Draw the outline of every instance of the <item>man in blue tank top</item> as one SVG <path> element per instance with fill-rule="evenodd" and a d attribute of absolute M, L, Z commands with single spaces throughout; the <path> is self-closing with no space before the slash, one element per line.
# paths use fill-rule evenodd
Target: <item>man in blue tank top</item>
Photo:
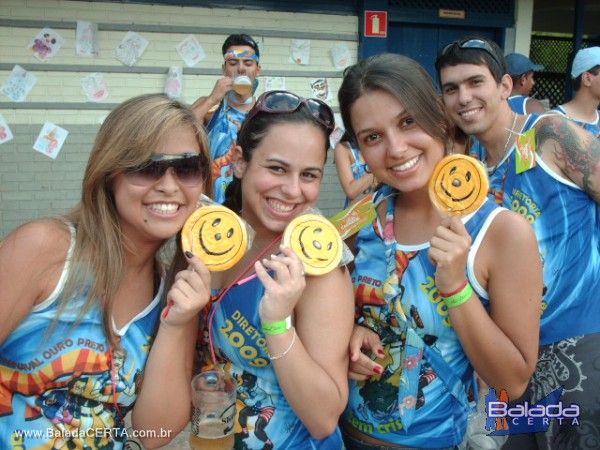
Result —
<path fill-rule="evenodd" d="M 520 53 L 509 53 L 506 57 L 508 72 L 512 79 L 513 83 L 513 89 L 511 95 L 508 100 L 511 107 L 514 111 L 520 114 L 542 113 L 549 109 L 541 102 L 529 96 L 536 83 L 534 72 L 545 69 L 543 65 L 534 64 L 528 57 Z"/>
<path fill-rule="evenodd" d="M 225 41 L 222 47 L 224 62 L 222 67 L 223 76 L 217 80 L 210 95 L 198 98 L 191 107 L 198 118 L 203 120 L 209 134 L 211 154 L 212 156 L 213 199 L 221 204 L 225 198 L 225 191 L 232 179 L 233 175 L 231 167 L 232 155 L 232 150 L 236 142 L 239 130 L 248 112 L 254 105 L 256 101 L 254 95 L 258 82 L 257 78 L 261 73 L 261 66 L 259 62 L 259 47 L 253 38 L 245 34 L 232 34 Z"/>
<path fill-rule="evenodd" d="M 600 408 L 599 395 L 600 372 L 597 367 L 600 354 L 600 305 L 597 298 L 600 287 L 600 209 L 600 141 L 573 122 L 557 114 L 523 116 L 512 111 L 507 101 L 512 89 L 512 84 L 502 52 L 496 44 L 482 37 L 460 39 L 443 47 L 436 60 L 436 68 L 442 89 L 443 100 L 454 123 L 475 140 L 470 152 L 486 164 L 490 180 L 490 197 L 527 218 L 534 228 L 544 266 L 544 289 L 541 315 L 540 350 L 537 367 L 531 381 L 528 401 L 533 404 L 561 386 L 565 387 L 560 398 L 564 405 L 578 404 L 580 409 L 579 426 L 551 419 L 546 433 L 513 435 L 503 448 L 534 449 L 564 449 L 587 448 L 589 442 L 600 442 Z"/>
<path fill-rule="evenodd" d="M 574 98 L 568 102 L 558 106 L 554 109 L 575 122 L 598 138 L 600 138 L 600 113 L 598 109 L 600 105 L 600 47 L 590 47 L 578 51 L 574 59 L 572 67 L 571 74 L 573 81 Z"/>

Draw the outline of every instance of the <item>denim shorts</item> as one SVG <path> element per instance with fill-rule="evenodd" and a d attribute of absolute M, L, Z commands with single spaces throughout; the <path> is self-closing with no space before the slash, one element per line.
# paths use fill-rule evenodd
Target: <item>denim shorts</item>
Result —
<path fill-rule="evenodd" d="M 341 428 L 343 440 L 347 450 L 399 450 L 399 447 L 388 446 L 384 446 L 372 444 L 365 442 L 351 435 Z M 454 446 L 452 447 L 441 448 L 435 449 L 428 449 L 413 447 L 409 447 L 410 450 L 458 450 L 458 447 Z"/>

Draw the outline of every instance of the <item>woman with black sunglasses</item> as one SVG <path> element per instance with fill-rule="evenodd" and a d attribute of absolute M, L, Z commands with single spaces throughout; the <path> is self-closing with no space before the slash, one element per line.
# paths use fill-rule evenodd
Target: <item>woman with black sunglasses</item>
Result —
<path fill-rule="evenodd" d="M 225 204 L 239 214 L 255 231 L 252 247 L 241 261 L 228 271 L 212 273 L 214 300 L 210 313 L 203 316 L 211 323 L 202 326 L 213 331 L 201 347 L 205 364 L 220 363 L 238 379 L 238 408 L 235 426 L 235 449 L 268 449 L 289 450 L 310 448 L 340 450 L 344 446 L 336 423 L 347 402 L 348 343 L 353 323 L 353 293 L 348 273 L 344 266 L 321 276 L 306 276 L 300 259 L 291 249 L 281 245 L 282 233 L 291 221 L 317 204 L 327 156 L 328 140 L 334 124 L 333 113 L 325 103 L 315 99 L 305 99 L 285 91 L 270 91 L 260 97 L 241 128 L 233 158 L 233 181 L 227 189 Z M 216 354 L 218 361 L 212 361 L 211 354 Z M 206 351 L 213 343 L 214 351 Z"/>
<path fill-rule="evenodd" d="M 355 236 L 354 279 L 358 319 L 351 341 L 350 385 L 349 404 L 341 419 L 346 447 L 350 450 L 370 450 L 403 447 L 423 449 L 454 449 L 463 440 L 470 411 L 469 394 L 473 392 L 473 370 L 500 395 L 503 389 L 514 399 L 523 394 L 536 363 L 542 288 L 541 265 L 534 235 L 527 221 L 517 214 L 486 201 L 475 211 L 463 217 L 449 216 L 437 210 L 430 197 L 429 182 L 438 164 L 453 149 L 452 130 L 431 78 L 418 63 L 402 55 L 382 54 L 363 60 L 346 72 L 338 97 L 345 128 L 354 138 L 373 174 L 383 185 L 375 194 L 376 219 Z M 474 175 L 453 165 L 447 174 L 454 186 L 469 183 Z M 456 169 L 463 175 L 451 178 Z"/>
<path fill-rule="evenodd" d="M 152 448 L 168 443 L 190 421 L 190 385 L 198 312 L 209 300 L 211 278 L 204 264 L 193 254 L 186 258 L 179 249 L 173 259 L 166 244 L 178 235 L 187 217 L 194 211 L 201 193 L 211 194 L 208 142 L 203 128 L 190 109 L 160 93 L 132 98 L 115 108 L 103 122 L 92 149 L 83 178 L 81 202 L 64 217 L 33 221 L 16 229 L 0 243 L 0 425 L 0 449 L 22 444 L 28 448 L 123 448 L 128 435 L 123 419 L 133 408 L 132 421 L 144 444 Z M 170 302 L 168 315 L 161 313 Z"/>

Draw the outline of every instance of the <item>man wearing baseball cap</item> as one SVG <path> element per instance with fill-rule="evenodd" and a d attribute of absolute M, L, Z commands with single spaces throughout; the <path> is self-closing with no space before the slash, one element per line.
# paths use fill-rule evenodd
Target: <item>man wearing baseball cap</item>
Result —
<path fill-rule="evenodd" d="M 571 74 L 573 81 L 574 98 L 566 103 L 558 106 L 554 109 L 574 121 L 598 138 L 600 138 L 600 114 L 598 109 L 600 102 L 600 47 L 591 47 L 578 50 L 573 62 Z"/>
<path fill-rule="evenodd" d="M 510 96 L 508 99 L 511 109 L 519 114 L 543 113 L 547 111 L 546 105 L 539 101 L 529 96 L 535 84 L 534 72 L 545 69 L 543 65 L 534 64 L 527 56 L 519 53 L 509 53 L 506 57 L 508 72 L 512 79 L 513 83 L 513 88 Z"/>

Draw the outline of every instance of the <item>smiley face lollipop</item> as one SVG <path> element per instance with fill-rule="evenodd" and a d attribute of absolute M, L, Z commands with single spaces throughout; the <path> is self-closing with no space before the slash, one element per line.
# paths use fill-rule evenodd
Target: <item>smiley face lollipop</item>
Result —
<path fill-rule="evenodd" d="M 466 215 L 476 211 L 486 199 L 489 187 L 488 176 L 482 164 L 474 158 L 459 154 L 445 156 L 437 165 L 429 182 L 429 195 L 434 205 L 444 214 L 454 216 Z"/>
<path fill-rule="evenodd" d="M 246 252 L 248 245 L 248 233 L 245 225 L 238 215 L 226 207 L 219 205 L 210 205 L 199 208 L 189 217 L 184 225 L 181 238 L 183 250 L 192 252 L 202 260 L 210 271 L 223 271 L 235 265 Z"/>
<path fill-rule="evenodd" d="M 314 214 L 304 214 L 297 217 L 287 225 L 282 241 L 285 246 L 291 247 L 303 262 L 305 273 L 309 275 L 322 275 L 329 272 L 339 265 L 342 257 L 343 247 L 343 243 L 339 233 L 330 221 L 320 215 Z"/>

